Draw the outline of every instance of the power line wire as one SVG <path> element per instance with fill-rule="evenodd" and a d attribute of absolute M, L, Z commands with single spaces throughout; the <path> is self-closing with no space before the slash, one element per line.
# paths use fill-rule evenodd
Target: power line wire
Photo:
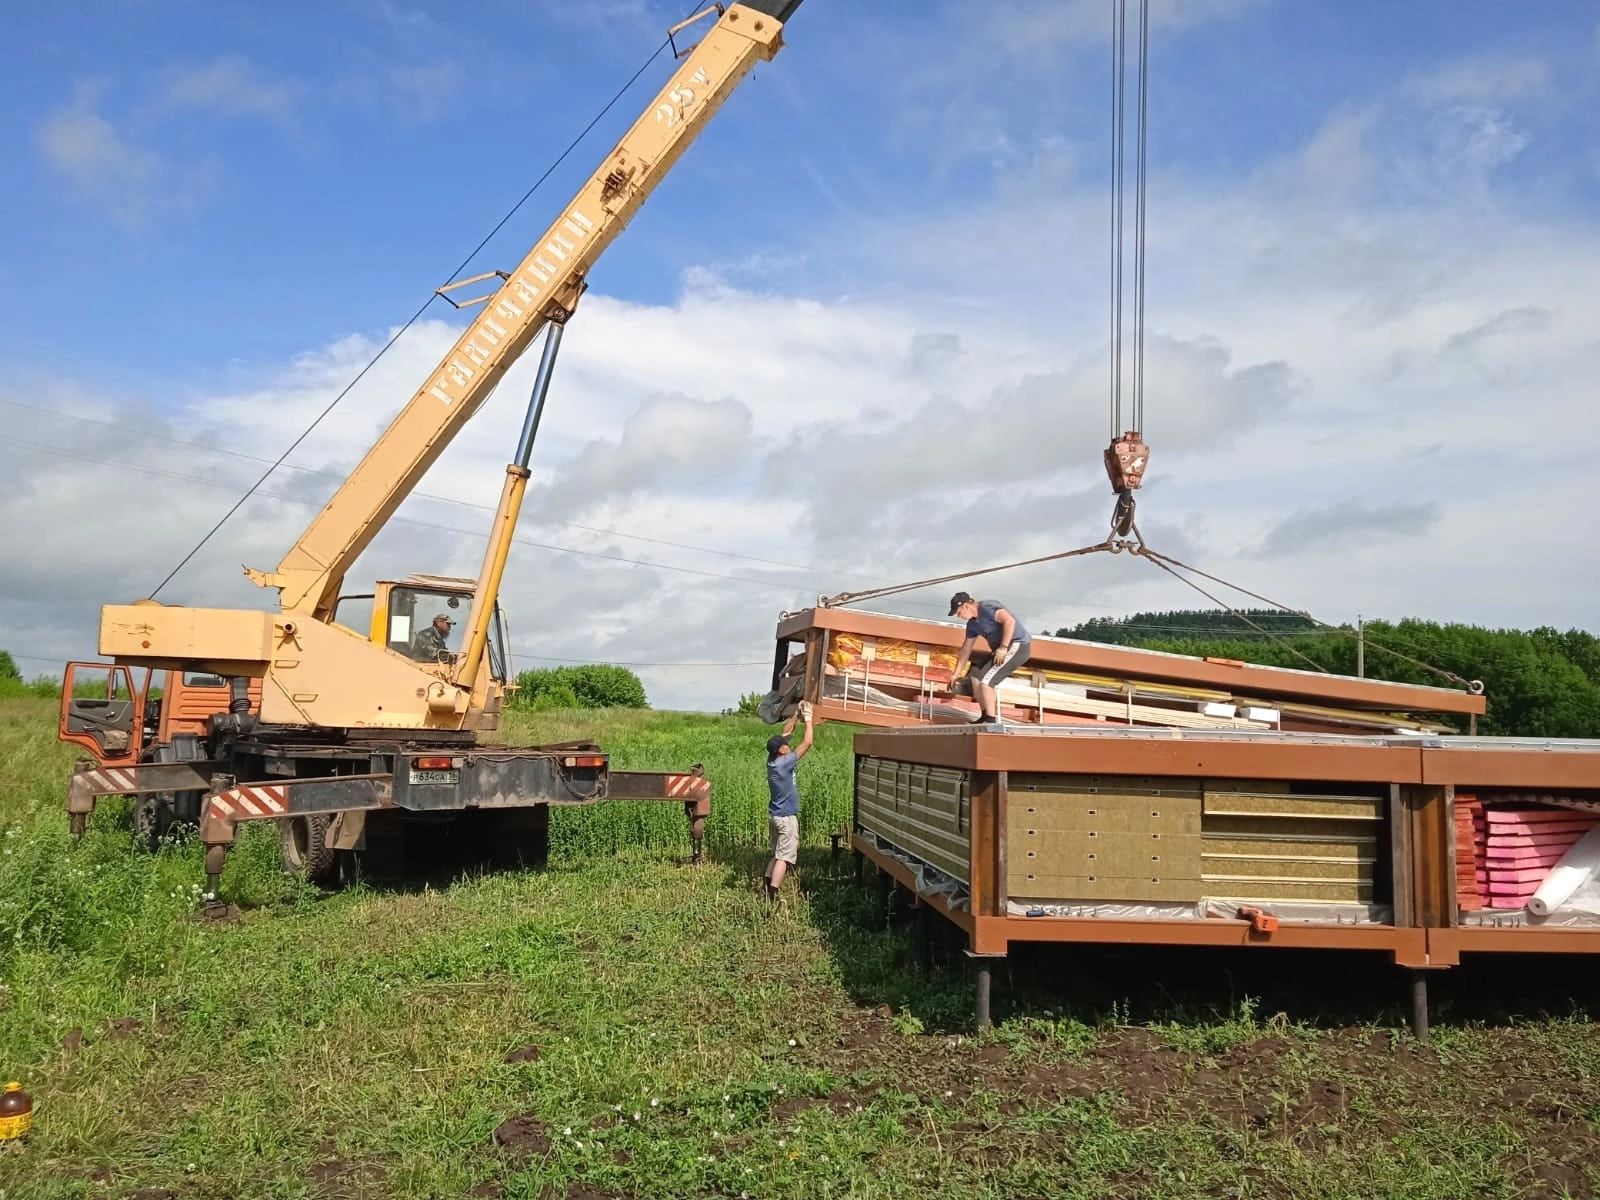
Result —
<path fill-rule="evenodd" d="M 373 357 L 298 436 L 167 575 L 150 594 L 152 599 L 177 575 L 259 488 L 286 458 L 294 452 L 388 351 L 418 320 L 438 296 L 436 289 Z M 671 43 L 670 37 L 663 40 L 624 84 L 545 170 L 534 183 L 472 250 L 447 276 L 446 283 L 452 282 L 511 219 Z"/>

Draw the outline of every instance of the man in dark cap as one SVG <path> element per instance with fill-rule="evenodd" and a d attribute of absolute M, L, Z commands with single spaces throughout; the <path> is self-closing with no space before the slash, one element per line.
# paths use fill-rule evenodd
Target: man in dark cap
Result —
<path fill-rule="evenodd" d="M 769 815 L 772 855 L 765 876 L 768 899 L 776 901 L 783 878 L 797 860 L 798 842 L 798 794 L 795 777 L 796 766 L 813 745 L 813 725 L 810 705 L 802 701 L 796 715 L 804 720 L 805 728 L 804 738 L 798 747 L 790 748 L 789 741 L 796 719 L 791 717 L 781 734 L 773 735 L 767 742 L 767 774 L 770 794 Z"/>
<path fill-rule="evenodd" d="M 447 614 L 439 613 L 433 619 L 432 623 L 417 632 L 411 643 L 411 656 L 418 661 L 430 663 L 446 661 L 451 653 L 446 643 L 455 622 Z"/>
<path fill-rule="evenodd" d="M 1026 661 L 1031 653 L 1031 636 L 1018 619 L 996 600 L 977 600 L 962 590 L 951 598 L 949 614 L 966 620 L 965 636 L 952 675 L 952 683 L 960 677 L 963 667 L 971 662 L 972 691 L 980 710 L 974 724 L 992 723 L 999 720 L 995 687 Z"/>

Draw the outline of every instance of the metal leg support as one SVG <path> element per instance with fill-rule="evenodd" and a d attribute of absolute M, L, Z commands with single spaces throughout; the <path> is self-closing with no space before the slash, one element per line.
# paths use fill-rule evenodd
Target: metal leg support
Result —
<path fill-rule="evenodd" d="M 977 1031 L 980 1035 L 988 1032 L 992 1028 L 991 1007 L 992 978 L 989 963 L 981 959 L 977 965 L 975 995 L 975 1022 Z"/>
<path fill-rule="evenodd" d="M 1408 971 L 1410 979 L 1411 1030 L 1414 1036 L 1420 1041 L 1427 1041 L 1429 1037 L 1429 1006 L 1427 972 L 1418 968 Z"/>
<path fill-rule="evenodd" d="M 694 800 L 685 803 L 686 814 L 689 824 L 692 850 L 691 865 L 700 865 L 703 859 L 703 849 L 706 820 L 706 814 Z"/>
<path fill-rule="evenodd" d="M 918 966 L 925 973 L 931 973 L 933 960 L 933 914 L 926 904 L 918 904 L 915 914 L 914 936 Z"/>

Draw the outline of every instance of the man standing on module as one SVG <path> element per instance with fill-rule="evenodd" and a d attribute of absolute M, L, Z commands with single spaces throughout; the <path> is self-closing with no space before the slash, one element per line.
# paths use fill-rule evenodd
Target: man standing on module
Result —
<path fill-rule="evenodd" d="M 769 816 L 772 856 L 765 874 L 768 898 L 776 902 L 785 873 L 796 863 L 798 847 L 798 795 L 795 773 L 799 760 L 807 754 L 813 743 L 813 725 L 810 705 L 802 701 L 796 715 L 804 719 L 805 736 L 798 747 L 791 749 L 788 743 L 796 718 L 791 717 L 782 734 L 774 735 L 767 742 L 767 773 L 770 797 Z"/>
<path fill-rule="evenodd" d="M 965 638 L 952 673 L 952 683 L 959 678 L 963 667 L 970 661 L 973 694 L 979 705 L 980 712 L 973 724 L 993 723 L 999 719 L 995 686 L 1009 676 L 1028 659 L 1031 651 L 1031 636 L 1018 619 L 996 600 L 976 600 L 962 590 L 952 597 L 949 614 L 966 620 Z M 979 640 L 983 642 L 982 648 L 976 647 Z"/>

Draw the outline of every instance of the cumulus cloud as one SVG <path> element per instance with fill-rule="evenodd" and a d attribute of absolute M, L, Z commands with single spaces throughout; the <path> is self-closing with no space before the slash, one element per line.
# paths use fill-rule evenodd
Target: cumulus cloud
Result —
<path fill-rule="evenodd" d="M 1374 539 L 1421 535 L 1437 525 L 1442 514 L 1438 502 L 1369 505 L 1356 501 L 1347 501 L 1328 508 L 1298 510 L 1270 528 L 1255 554 L 1259 557 L 1274 558 L 1370 543 Z"/>
<path fill-rule="evenodd" d="M 223 55 L 207 63 L 170 69 L 166 74 L 156 101 L 157 108 L 167 110 L 195 110 L 217 117 L 250 117 L 285 123 L 293 121 L 300 90 L 290 82 L 266 77 L 244 57 Z"/>
<path fill-rule="evenodd" d="M 1408 82 L 1413 90 L 1424 99 L 1435 102 L 1496 102 L 1522 98 L 1546 89 L 1550 79 L 1550 66 L 1544 59 L 1527 56 L 1478 56 L 1450 62 L 1412 76 Z"/>
<path fill-rule="evenodd" d="M 215 173 L 214 164 L 205 161 L 181 165 L 173 163 L 135 140 L 101 113 L 100 103 L 108 88 L 104 81 L 86 80 L 76 85 L 72 99 L 48 113 L 35 131 L 35 145 L 42 157 L 80 199 L 96 207 L 121 224 L 135 228 L 161 212 L 190 210 L 210 191 Z"/>

